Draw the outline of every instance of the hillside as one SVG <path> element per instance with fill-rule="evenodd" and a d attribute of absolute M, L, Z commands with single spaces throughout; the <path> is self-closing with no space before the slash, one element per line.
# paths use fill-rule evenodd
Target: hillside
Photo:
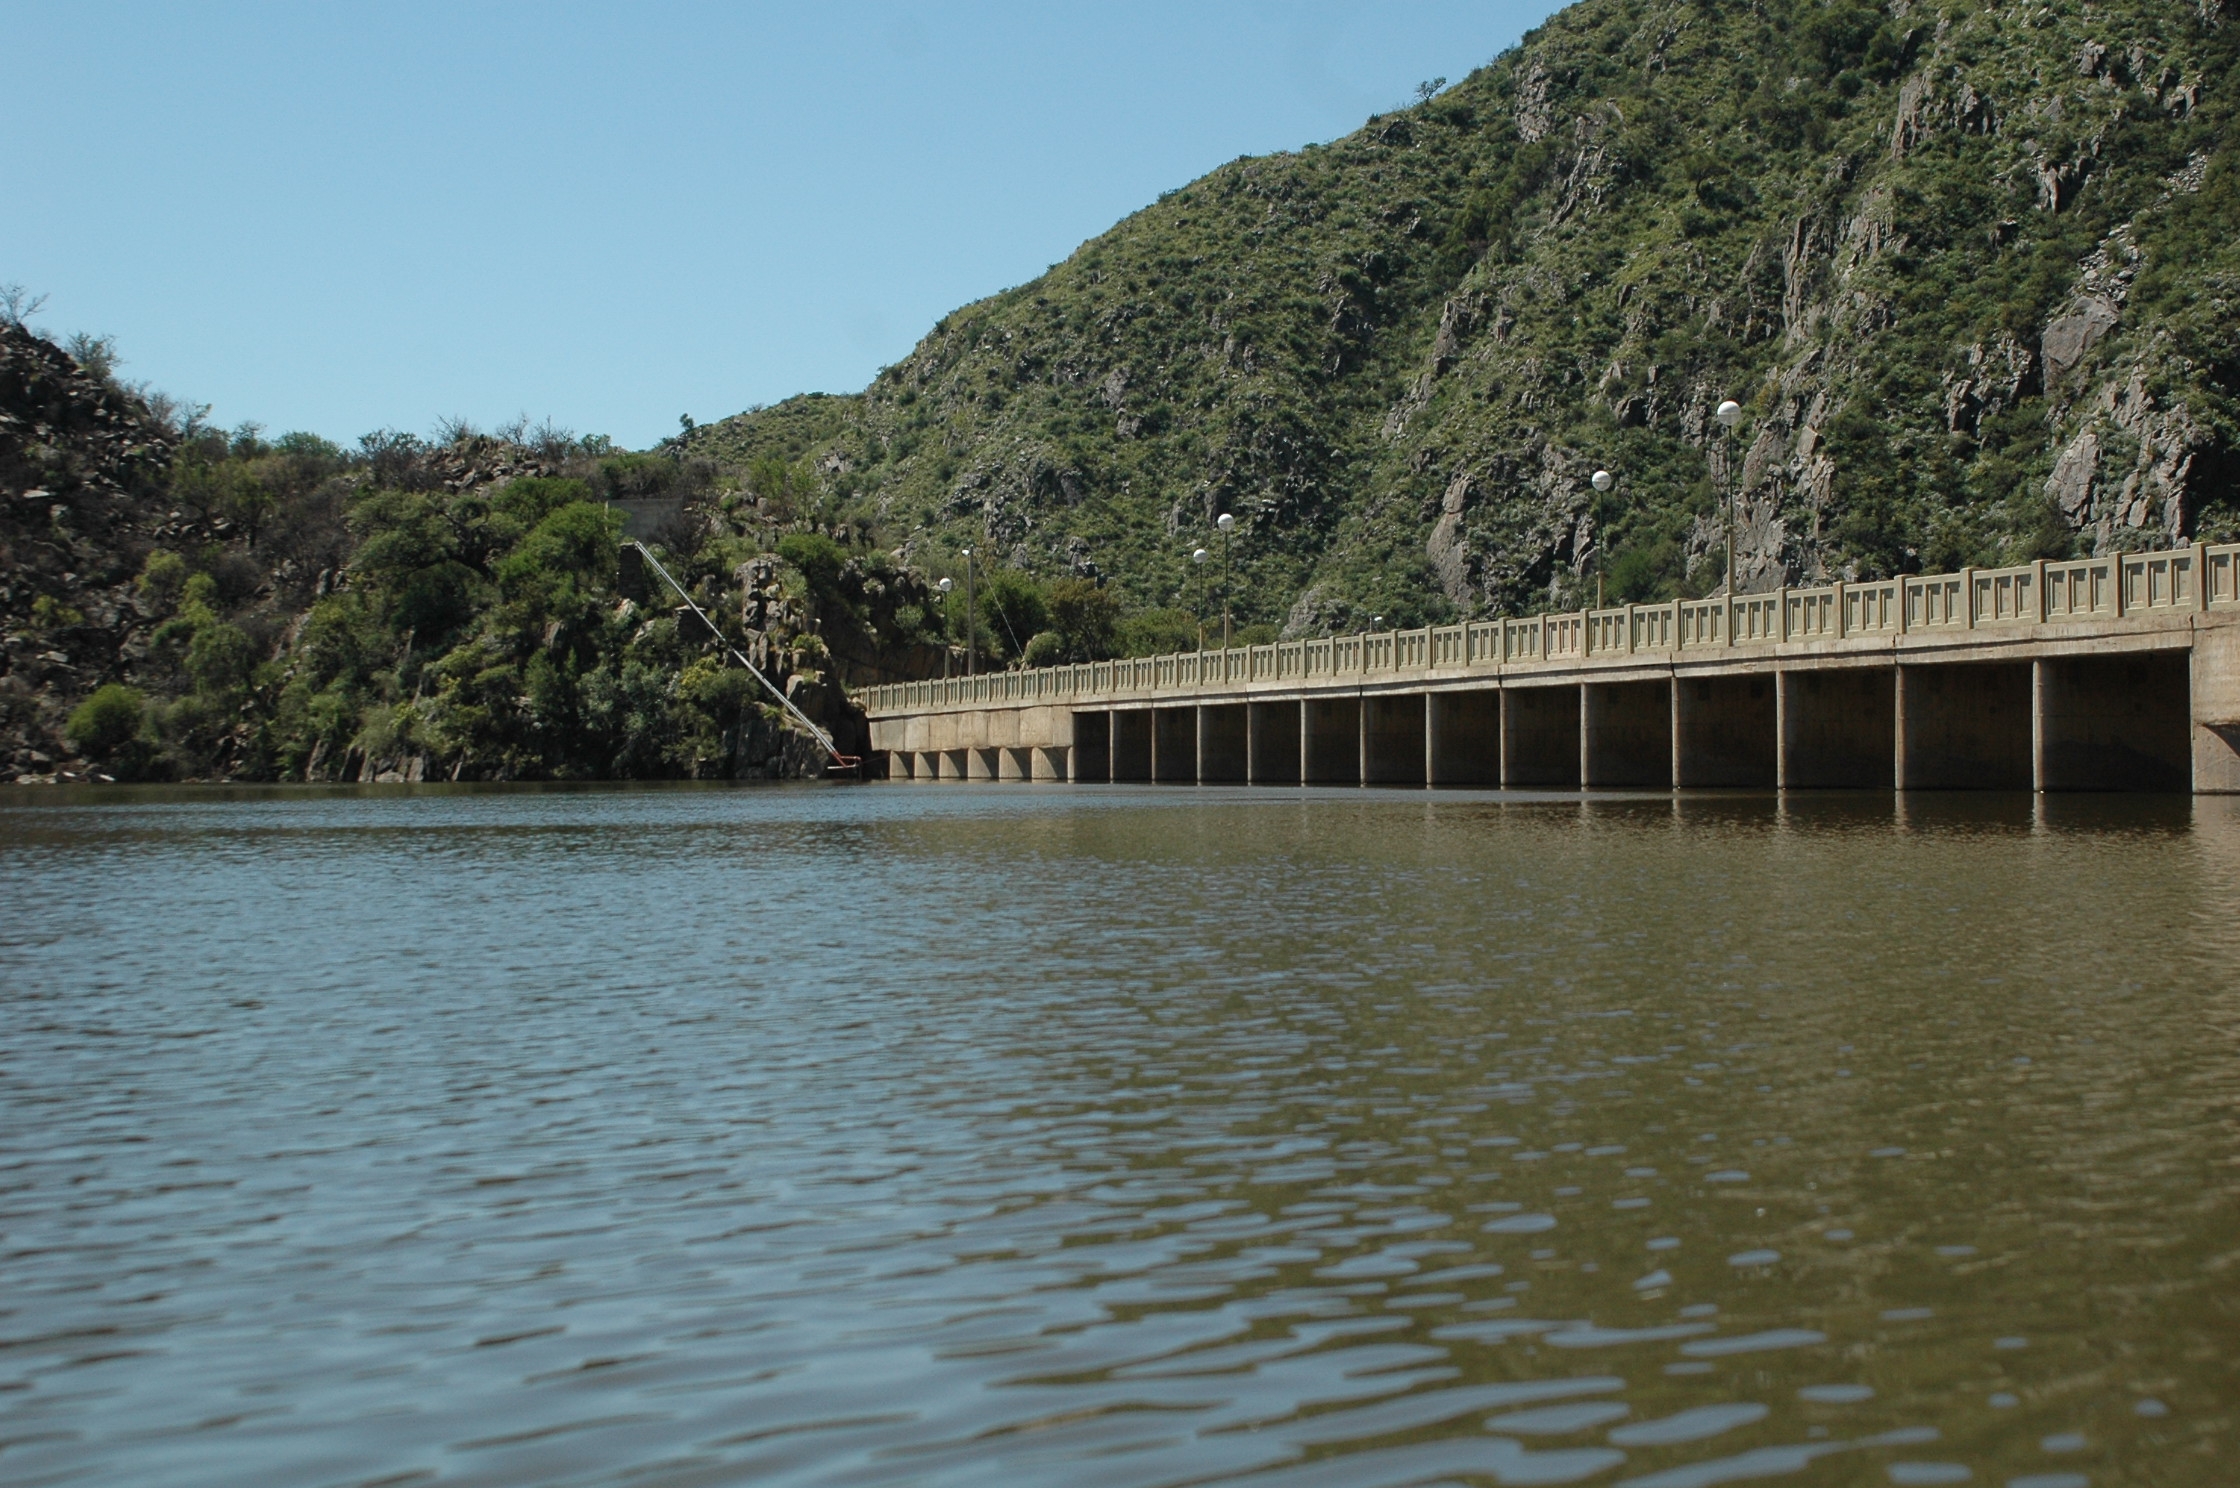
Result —
<path fill-rule="evenodd" d="M 968 541 L 1026 573 L 1104 575 L 1136 606 L 1187 602 L 1188 556 L 1222 510 L 1237 514 L 1240 613 L 1300 632 L 1575 603 L 1602 573 L 1613 597 L 1648 599 L 1717 588 L 1724 566 L 1724 497 L 1740 485 L 1739 586 L 1992 562 L 2240 533 L 2235 476 L 2240 193 L 2233 146 L 2235 34 L 2220 1 L 2024 5 L 1685 4 L 1584 0 L 1451 90 L 1328 145 L 1229 164 L 1133 215 L 1033 282 L 954 312 L 858 397 L 796 400 L 689 431 L 680 448 L 719 461 L 798 459 L 855 514 L 921 561 L 945 567 Z M 1707 416 L 1724 395 L 1749 415 L 1730 448 Z M 1620 478 L 1599 500 L 1585 478 L 1601 466 Z"/>
<path fill-rule="evenodd" d="M 835 668 L 869 679 L 941 665 L 896 610 L 929 603 L 924 581 L 877 554 L 850 553 L 818 527 L 814 510 L 767 516 L 741 491 L 717 492 L 708 467 L 543 430 L 451 431 L 439 443 L 381 430 L 348 451 L 314 435 L 207 428 L 194 411 L 116 380 L 107 343 L 76 337 L 77 355 L 16 321 L 0 320 L 0 760 L 11 779 L 473 780 L 796 775 L 818 771 L 821 757 L 669 594 L 626 593 L 616 554 L 625 508 L 654 507 L 671 562 L 791 698 L 846 741 L 858 722 L 825 678 Z"/>

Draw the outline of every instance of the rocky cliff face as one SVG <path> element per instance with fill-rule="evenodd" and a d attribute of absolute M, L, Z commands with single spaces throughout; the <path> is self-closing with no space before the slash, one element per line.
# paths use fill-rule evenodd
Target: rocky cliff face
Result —
<path fill-rule="evenodd" d="M 164 507 L 161 500 L 174 433 L 138 399 L 82 368 L 59 348 L 19 326 L 0 322 L 0 635 L 0 760 L 8 778 L 92 767 L 71 757 L 60 739 L 66 706 L 97 684 L 125 675 L 141 652 L 148 623 L 133 584 L 146 553 L 159 541 L 211 541 L 221 534 Z"/>
<path fill-rule="evenodd" d="M 1650 599 L 1717 586 L 1732 523 L 1742 587 L 2240 535 L 2235 488 L 2240 162 L 2234 147 L 2235 32 L 2219 0 L 2044 5 L 1585 0 L 1452 90 L 1329 145 L 1225 166 L 1113 228 L 1033 283 L 955 312 L 856 400 L 819 400 L 806 449 L 831 484 L 930 553 L 970 541 L 1040 574 L 1101 571 L 1146 603 L 1171 601 L 1219 510 L 1238 514 L 1245 613 L 1299 631 L 1576 603 L 1601 577 L 1619 597 Z M 754 447 L 783 420 L 798 440 L 811 410 L 787 404 L 693 432 L 695 450 Z M 1748 410 L 1731 438 L 1709 416 L 1724 396 Z M 1600 467 L 1619 481 L 1599 499 L 1586 478 Z"/>

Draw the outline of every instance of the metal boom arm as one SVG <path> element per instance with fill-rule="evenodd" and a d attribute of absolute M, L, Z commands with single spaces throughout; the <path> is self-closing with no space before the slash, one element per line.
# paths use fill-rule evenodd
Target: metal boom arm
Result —
<path fill-rule="evenodd" d="M 728 654 L 760 682 L 778 701 L 819 743 L 836 764 L 850 768 L 860 765 L 860 759 L 840 753 L 831 736 L 813 721 L 762 672 L 726 639 L 707 614 L 643 543 L 631 541 L 624 545 L 634 548 L 645 561 L 680 597 L 724 647 Z"/>

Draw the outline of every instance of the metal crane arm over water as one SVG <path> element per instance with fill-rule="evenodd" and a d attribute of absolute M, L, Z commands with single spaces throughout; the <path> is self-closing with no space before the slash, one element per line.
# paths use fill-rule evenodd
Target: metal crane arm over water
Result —
<path fill-rule="evenodd" d="M 830 735 L 812 720 L 765 674 L 724 637 L 711 618 L 643 543 L 627 540 L 622 546 L 633 549 L 686 604 L 723 646 L 727 653 L 760 682 L 801 726 L 815 738 L 837 767 L 846 771 L 856 771 L 862 763 L 859 757 L 841 753 Z"/>

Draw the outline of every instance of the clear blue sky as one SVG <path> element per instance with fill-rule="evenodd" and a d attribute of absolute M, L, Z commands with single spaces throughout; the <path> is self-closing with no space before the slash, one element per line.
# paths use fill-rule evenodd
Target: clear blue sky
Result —
<path fill-rule="evenodd" d="M 681 412 L 706 421 L 803 390 L 856 391 L 951 308 L 1030 279 L 1124 215 L 1230 158 L 1328 140 L 1409 99 L 1419 79 L 1460 79 L 1553 10 L 1541 2 L 1040 5 L 108 4 L 8 5 L 0 119 L 0 278 L 49 295 L 40 328 L 114 335 L 129 377 L 212 406 L 212 418 L 351 439 L 383 425 L 424 432 L 446 415 L 490 423 L 523 413 L 640 448 L 675 430 Z"/>

